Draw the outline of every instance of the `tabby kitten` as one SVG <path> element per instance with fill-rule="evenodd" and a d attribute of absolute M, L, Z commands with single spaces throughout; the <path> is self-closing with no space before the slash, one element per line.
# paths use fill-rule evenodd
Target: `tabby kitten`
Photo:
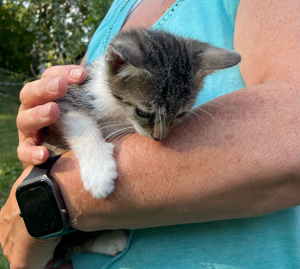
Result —
<path fill-rule="evenodd" d="M 109 45 L 105 55 L 86 67 L 88 74 L 88 79 L 81 85 L 70 85 L 67 94 L 56 101 L 60 108 L 61 116 L 56 122 L 43 130 L 43 144 L 49 149 L 51 154 L 60 154 L 71 149 L 75 154 L 78 160 L 84 188 L 97 198 L 106 198 L 114 189 L 114 182 L 117 177 L 117 167 L 114 159 L 113 144 L 106 142 L 105 138 L 112 130 L 107 131 L 109 126 L 118 126 L 126 130 L 133 129 L 145 136 L 159 141 L 165 138 L 171 128 L 178 124 L 185 117 L 195 104 L 197 96 L 202 87 L 205 76 L 219 69 L 227 68 L 238 64 L 241 58 L 239 54 L 233 51 L 217 48 L 194 39 L 180 37 L 161 30 L 134 29 L 127 32 L 120 32 Z M 79 244 L 84 247 L 79 249 L 108 254 L 113 256 L 124 250 L 128 238 L 123 231 L 114 231 L 111 235 L 101 234 L 94 241 Z M 85 242 L 89 236 L 83 235 Z M 129 129 L 123 127 L 129 124 Z M 111 237 L 115 237 L 112 244 Z"/>
<path fill-rule="evenodd" d="M 61 113 L 59 120 L 42 130 L 43 143 L 50 151 L 51 155 L 56 154 L 61 154 L 71 149 L 75 154 L 79 162 L 84 188 L 97 198 L 105 198 L 114 190 L 114 181 L 117 177 L 117 169 L 113 154 L 113 144 L 105 142 L 106 128 L 100 128 L 104 122 L 113 125 L 121 121 L 134 127 L 136 131 L 143 135 L 156 140 L 164 139 L 172 127 L 179 123 L 195 104 L 198 93 L 202 88 L 205 76 L 216 70 L 230 67 L 239 63 L 241 58 L 239 54 L 233 51 L 217 48 L 197 40 L 181 37 L 159 30 L 134 29 L 127 32 L 119 32 L 108 47 L 105 55 L 86 67 L 89 76 L 84 83 L 79 85 L 70 85 L 67 94 L 63 97 L 54 101 L 59 105 Z"/>

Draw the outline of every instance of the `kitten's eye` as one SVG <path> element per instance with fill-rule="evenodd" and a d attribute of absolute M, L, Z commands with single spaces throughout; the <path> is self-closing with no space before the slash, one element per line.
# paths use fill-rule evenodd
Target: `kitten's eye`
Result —
<path fill-rule="evenodd" d="M 184 112 L 180 113 L 180 114 L 176 116 L 176 118 L 180 118 L 186 115 L 187 113 L 188 112 Z"/>
<path fill-rule="evenodd" d="M 143 111 L 137 107 L 136 108 L 136 112 L 138 116 L 146 118 L 150 118 L 151 114 Z"/>

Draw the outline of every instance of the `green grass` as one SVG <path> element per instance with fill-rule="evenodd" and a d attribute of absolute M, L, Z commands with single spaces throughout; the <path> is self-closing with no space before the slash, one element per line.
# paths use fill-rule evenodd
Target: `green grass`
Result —
<path fill-rule="evenodd" d="M 7 89 L 0 88 L 0 209 L 4 205 L 9 195 L 11 187 L 16 179 L 18 178 L 22 171 L 22 167 L 21 163 L 18 159 L 17 156 L 18 136 L 16 124 L 16 117 L 19 106 L 18 95 L 20 88 L 16 87 L 11 89 Z M 9 269 L 9 263 L 3 255 L 1 247 L 0 248 L 0 269 Z"/>

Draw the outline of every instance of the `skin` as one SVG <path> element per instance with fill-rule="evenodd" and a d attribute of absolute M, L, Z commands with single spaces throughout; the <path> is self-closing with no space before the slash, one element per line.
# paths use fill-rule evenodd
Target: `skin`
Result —
<path fill-rule="evenodd" d="M 267 0 L 263 2 L 242 0 L 237 13 L 235 35 L 235 50 L 241 53 L 243 59 L 240 68 L 247 87 L 223 96 L 195 110 L 196 114 L 172 131 L 163 142 L 159 142 L 134 134 L 125 139 L 116 152 L 119 177 L 116 183 L 116 189 L 107 199 L 99 200 L 95 199 L 83 189 L 79 176 L 77 163 L 71 151 L 64 155 L 54 166 L 51 173 L 57 180 L 67 205 L 72 227 L 86 231 L 121 228 L 138 228 L 236 218 L 252 217 L 299 205 L 300 201 L 299 156 L 299 16 L 299 2 L 295 0 L 287 1 Z M 66 93 L 67 84 L 81 81 L 86 74 L 76 81 L 69 78 L 69 71 L 79 66 L 66 66 L 49 68 L 41 80 L 25 86 L 21 93 L 22 104 L 18 118 L 18 124 L 20 135 L 19 158 L 24 162 L 34 164 L 43 162 L 47 157 L 47 152 L 37 145 L 39 141 L 38 130 L 57 119 L 59 114 L 57 106 L 49 101 Z M 41 269 L 48 262 L 59 239 L 38 241 L 29 237 L 26 231 L 22 220 L 17 214 L 19 210 L 14 197 L 16 187 L 31 169 L 27 168 L 12 188 L 11 194 L 0 214 L 0 241 L 4 251 L 11 264 L 11 269 L 22 268 Z M 132 23 L 131 27 L 138 27 L 143 16 L 142 9 L 147 7 L 156 11 L 161 1 L 154 1 L 151 8 L 151 1 L 146 0 L 131 19 Z M 60 78 L 56 93 L 51 94 L 47 93 L 47 82 L 54 77 Z M 39 112 L 44 103 L 51 104 L 49 116 L 41 120 Z M 42 159 L 34 161 L 31 155 L 35 149 L 43 150 L 44 154 Z M 37 94 L 45 99 L 38 100 Z M 277 199 L 272 199 L 274 192 Z M 32 257 L 41 258 L 33 261 Z"/>

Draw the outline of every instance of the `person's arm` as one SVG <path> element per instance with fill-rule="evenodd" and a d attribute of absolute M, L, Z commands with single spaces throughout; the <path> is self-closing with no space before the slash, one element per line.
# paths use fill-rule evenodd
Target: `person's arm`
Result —
<path fill-rule="evenodd" d="M 126 228 L 141 228 L 174 224 L 256 216 L 298 205 L 300 204 L 299 153 L 299 26 L 298 1 L 291 1 L 287 4 L 272 0 L 262 2 L 245 0 L 240 3 L 236 23 L 235 47 L 242 55 L 241 71 L 247 87 L 223 96 L 209 104 L 205 104 L 195 111 L 199 116 L 193 115 L 181 126 L 173 130 L 163 142 L 157 142 L 138 135 L 129 136 L 119 148 L 116 156 L 119 176 L 115 191 L 105 200 L 93 199 L 89 193 L 84 191 L 78 172 L 78 166 L 70 158 L 71 152 L 60 160 L 51 172 L 59 180 L 75 228 L 87 230 Z"/>
<path fill-rule="evenodd" d="M 278 1 L 250 1 L 242 0 L 238 12 L 236 34 L 236 49 L 242 53 L 243 61 L 241 69 L 248 87 L 221 97 L 217 101 L 224 105 L 214 104 L 220 108 L 207 105 L 201 106 L 214 116 L 214 120 L 206 113 L 198 111 L 203 120 L 196 116 L 172 132 L 166 141 L 159 143 L 137 135 L 132 136 L 125 140 L 117 154 L 119 173 L 115 191 L 108 199 L 100 200 L 92 199 L 90 194 L 84 191 L 78 173 L 78 168 L 69 153 L 59 160 L 52 170 L 58 180 L 70 213 L 73 226 L 84 230 L 144 227 L 230 218 L 256 216 L 299 204 L 299 103 L 299 62 L 298 1 L 289 1 L 286 7 Z M 7 254 L 13 256 L 13 250 L 10 239 L 11 226 L 8 225 L 4 237 L 3 221 L 0 228 L 0 240 Z M 31 119 L 35 129 L 42 125 L 37 112 L 33 107 L 21 121 L 24 127 L 29 122 L 25 119 Z M 25 145 L 19 152 L 20 156 L 31 162 L 34 140 L 31 144 Z M 14 193 L 12 193 L 7 203 L 1 211 L 0 219 L 8 219 L 10 215 L 7 209 L 12 204 Z M 265 76 L 257 70 L 264 64 L 270 72 Z M 35 246 L 34 242 L 27 249 L 26 255 L 34 255 Z M 269 55 L 268 41 L 272 44 L 274 56 Z M 22 237 L 18 236 L 18 244 L 22 244 Z M 35 93 L 26 96 L 30 101 Z M 277 37 L 282 41 L 274 45 Z M 276 63 L 276 53 L 280 56 Z M 252 79 L 247 74 L 254 73 Z M 262 38 L 265 43 L 261 46 Z M 283 49 L 286 53 L 280 54 Z M 21 232 L 15 229 L 14 233 Z M 49 246 L 48 251 L 53 251 Z M 11 225 L 13 221 L 6 223 Z"/>
<path fill-rule="evenodd" d="M 29 173 L 32 167 L 27 167 L 12 188 L 10 195 L 6 203 L 0 211 L 0 242 L 2 246 L 4 254 L 7 257 L 10 264 L 10 269 L 44 269 L 49 260 L 51 259 L 55 249 L 55 248 L 62 238 L 51 238 L 43 240 L 38 240 L 30 236 L 27 231 L 23 220 L 19 215 L 20 211 L 15 196 L 16 188 Z"/>
<path fill-rule="evenodd" d="M 16 200 L 15 193 L 16 189 L 32 168 L 28 163 L 35 164 L 39 164 L 45 161 L 48 157 L 48 150 L 44 147 L 40 146 L 40 129 L 54 122 L 59 116 L 59 109 L 56 103 L 50 101 L 58 98 L 65 94 L 69 84 L 82 82 L 86 77 L 86 71 L 79 66 L 70 65 L 68 66 L 57 66 L 48 68 L 40 80 L 29 83 L 25 85 L 20 94 L 21 104 L 17 120 L 19 131 L 19 141 L 18 154 L 23 163 L 25 169 L 21 176 L 17 179 L 13 186 L 8 199 L 0 212 L 0 241 L 4 254 L 9 261 L 11 269 L 44 269 L 48 262 L 47 268 L 52 268 L 48 261 L 52 258 L 55 248 L 60 241 L 60 238 L 54 238 L 39 240 L 32 238 L 28 233 L 24 224 L 23 220 L 19 215 L 19 208 Z M 72 269 L 71 265 L 67 264 L 59 269 Z"/>
<path fill-rule="evenodd" d="M 195 115 L 178 128 L 174 129 L 163 142 L 157 142 L 138 135 L 132 135 L 125 140 L 117 152 L 118 171 L 119 175 L 114 192 L 106 199 L 99 200 L 92 198 L 91 194 L 85 191 L 79 178 L 78 167 L 70 152 L 58 161 L 52 172 L 60 184 L 74 227 L 81 230 L 113 229 L 124 228 L 137 228 L 237 218 L 253 217 L 300 204 L 299 193 L 300 189 L 299 170 L 299 125 L 298 92 L 293 84 L 285 82 L 275 82 L 269 84 L 253 86 L 217 99 L 219 108 L 207 105 L 202 106 L 210 115 L 198 109 Z M 286 96 L 282 99 L 282 91 L 286 91 Z"/>

